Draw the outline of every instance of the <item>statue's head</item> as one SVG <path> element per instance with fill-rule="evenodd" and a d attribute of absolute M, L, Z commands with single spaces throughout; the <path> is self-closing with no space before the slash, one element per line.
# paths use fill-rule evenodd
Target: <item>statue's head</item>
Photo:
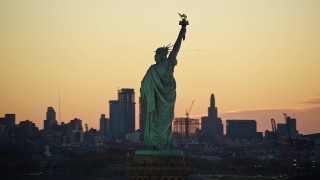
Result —
<path fill-rule="evenodd" d="M 159 48 L 155 51 L 156 55 L 155 53 L 155 61 L 158 62 L 163 61 L 161 60 L 166 60 L 167 58 L 167 56 L 170 50 L 170 45 L 166 46 L 164 46 Z"/>

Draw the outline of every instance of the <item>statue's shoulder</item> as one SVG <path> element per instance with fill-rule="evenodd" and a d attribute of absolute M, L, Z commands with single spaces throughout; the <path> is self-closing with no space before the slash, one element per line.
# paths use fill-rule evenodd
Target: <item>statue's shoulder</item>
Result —
<path fill-rule="evenodd" d="M 154 64 L 150 66 L 148 70 L 149 71 L 153 71 L 157 68 L 157 64 Z"/>
<path fill-rule="evenodd" d="M 147 76 L 155 71 L 156 67 L 154 65 L 154 64 L 150 66 L 147 71 L 145 75 L 146 76 Z"/>

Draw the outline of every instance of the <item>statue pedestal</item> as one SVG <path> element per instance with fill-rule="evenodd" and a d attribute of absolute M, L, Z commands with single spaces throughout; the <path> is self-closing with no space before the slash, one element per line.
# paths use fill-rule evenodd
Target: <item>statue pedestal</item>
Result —
<path fill-rule="evenodd" d="M 184 157 L 182 151 L 178 151 L 174 150 L 175 151 L 136 151 L 134 158 L 133 166 L 125 168 L 125 173 L 133 180 L 187 180 L 192 173 L 193 172 L 192 168 L 185 166 Z"/>

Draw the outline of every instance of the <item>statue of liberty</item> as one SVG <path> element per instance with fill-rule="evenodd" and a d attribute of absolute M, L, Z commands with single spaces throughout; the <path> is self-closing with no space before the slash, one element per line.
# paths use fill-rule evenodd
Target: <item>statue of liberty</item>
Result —
<path fill-rule="evenodd" d="M 154 58 L 156 63 L 150 66 L 141 83 L 140 91 L 142 100 L 146 107 L 146 116 L 144 138 L 144 149 L 154 151 L 165 151 L 174 149 L 172 139 L 172 123 L 174 116 L 174 109 L 176 97 L 176 82 L 174 76 L 174 69 L 177 64 L 177 56 L 182 42 L 185 38 L 186 29 L 186 25 L 188 25 L 188 21 L 186 21 L 186 15 L 180 15 L 182 19 L 180 22 L 181 28 L 177 39 L 170 53 L 170 45 L 156 49 Z"/>

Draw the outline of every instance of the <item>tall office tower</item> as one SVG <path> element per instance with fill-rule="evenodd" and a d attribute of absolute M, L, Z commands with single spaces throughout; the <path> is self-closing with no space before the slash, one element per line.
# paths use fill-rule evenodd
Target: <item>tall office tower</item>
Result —
<path fill-rule="evenodd" d="M 114 138 L 123 138 L 125 134 L 125 129 L 124 114 L 124 110 L 122 106 L 119 101 L 115 100 L 111 100 L 110 102 L 109 100 L 109 105 L 110 111 L 109 110 L 110 125 L 110 129 L 109 129 L 111 137 Z"/>
<path fill-rule="evenodd" d="M 141 96 L 139 99 L 139 128 L 142 134 L 144 134 L 145 126 L 146 117 L 147 109 L 146 111 L 146 106 L 145 102 L 142 101 Z"/>
<path fill-rule="evenodd" d="M 105 137 L 108 136 L 109 132 L 109 119 L 105 117 L 105 114 L 101 114 L 100 123 L 100 134 Z"/>
<path fill-rule="evenodd" d="M 0 124 L 4 125 L 4 128 L 3 128 L 5 132 L 7 132 L 15 127 L 15 114 L 5 114 L 5 117 L 0 118 Z"/>
<path fill-rule="evenodd" d="M 134 133 L 135 131 L 135 94 L 134 89 L 123 88 L 118 91 L 118 100 L 122 107 L 123 107 L 124 117 L 124 124 L 125 128 L 124 129 L 125 134 L 130 133 Z"/>
<path fill-rule="evenodd" d="M 135 131 L 135 94 L 134 89 L 123 88 L 123 89 L 118 90 L 118 100 L 113 100 L 109 101 L 110 113 L 110 126 L 109 130 L 112 137 L 115 138 L 124 138 L 126 133 L 134 133 Z"/>
<path fill-rule="evenodd" d="M 221 138 L 223 137 L 223 126 L 222 121 L 220 117 L 218 117 L 218 110 L 216 106 L 215 105 L 215 99 L 214 94 L 211 94 L 210 101 L 210 107 L 208 107 L 208 116 L 205 116 L 201 118 L 201 132 L 203 140 L 203 141 L 217 143 L 221 142 Z"/>
<path fill-rule="evenodd" d="M 53 126 L 57 126 L 58 124 L 57 120 L 56 119 L 56 113 L 53 107 L 48 107 L 46 114 L 46 120 L 44 120 L 44 130 L 48 130 L 49 129 Z"/>
<path fill-rule="evenodd" d="M 226 133 L 227 137 L 234 140 L 237 139 L 242 139 L 253 140 L 257 139 L 257 130 L 256 121 L 254 120 L 227 120 L 226 123 Z"/>

